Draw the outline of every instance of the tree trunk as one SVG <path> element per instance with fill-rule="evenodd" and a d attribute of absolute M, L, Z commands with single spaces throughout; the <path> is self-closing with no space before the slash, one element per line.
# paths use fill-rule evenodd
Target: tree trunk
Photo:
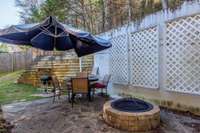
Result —
<path fill-rule="evenodd" d="M 92 33 L 93 31 L 93 34 L 95 30 L 94 29 L 94 25 L 93 16 L 95 13 L 93 10 L 92 4 L 91 0 L 89 0 L 89 10 L 86 10 L 86 12 L 88 15 L 88 17 L 90 21 L 90 27 Z"/>
<path fill-rule="evenodd" d="M 105 17 L 105 4 L 104 0 L 101 0 L 101 2 L 102 10 L 101 8 L 102 14 L 102 26 L 101 31 L 104 32 L 105 30 L 105 20 L 106 22 Z"/>
<path fill-rule="evenodd" d="M 130 24 L 132 17 L 132 8 L 131 10 L 132 7 L 131 0 L 128 0 L 128 21 Z"/>
<path fill-rule="evenodd" d="M 168 0 L 161 0 L 162 4 L 163 11 L 164 9 L 165 11 L 168 7 Z"/>
<path fill-rule="evenodd" d="M 105 18 L 106 22 L 105 21 L 106 25 L 106 28 L 104 29 L 108 30 L 111 29 L 112 25 L 112 18 L 111 11 L 110 7 L 111 9 L 111 4 L 110 0 L 104 0 L 105 8 L 105 14 L 106 20 Z"/>

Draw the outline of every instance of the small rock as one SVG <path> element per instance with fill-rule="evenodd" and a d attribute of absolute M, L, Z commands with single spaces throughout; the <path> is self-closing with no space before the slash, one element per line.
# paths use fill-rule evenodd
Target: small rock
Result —
<path fill-rule="evenodd" d="M 102 127 L 101 130 L 103 132 L 108 132 L 108 128 L 104 127 Z"/>
<path fill-rule="evenodd" d="M 88 125 L 86 125 L 85 128 L 90 128 L 90 126 Z"/>

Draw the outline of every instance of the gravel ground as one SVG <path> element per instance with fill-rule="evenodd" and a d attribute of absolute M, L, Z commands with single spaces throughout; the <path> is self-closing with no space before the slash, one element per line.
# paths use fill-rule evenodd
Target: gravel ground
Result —
<path fill-rule="evenodd" d="M 102 109 L 103 105 L 108 98 L 96 97 L 94 101 L 90 103 L 82 99 L 77 101 L 73 109 L 71 106 L 66 100 L 66 97 L 53 103 L 51 98 L 44 99 L 31 102 L 23 102 L 6 105 L 3 106 L 3 110 L 5 119 L 15 126 L 12 130 L 13 133 L 106 133 L 104 132 L 111 133 L 127 133 L 124 131 L 119 130 L 111 127 L 104 123 L 102 116 Z M 189 115 L 181 113 L 176 113 L 173 111 L 169 111 L 165 109 L 161 109 L 161 123 L 160 127 L 147 133 L 200 133 L 200 117 L 192 117 Z"/>

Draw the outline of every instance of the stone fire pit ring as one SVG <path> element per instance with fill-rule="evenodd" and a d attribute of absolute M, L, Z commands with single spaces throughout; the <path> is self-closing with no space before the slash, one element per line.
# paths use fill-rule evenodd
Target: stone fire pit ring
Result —
<path fill-rule="evenodd" d="M 115 128 L 116 128 L 128 131 L 148 131 L 157 128 L 160 124 L 160 110 L 158 106 L 153 104 L 150 105 L 152 105 L 152 109 L 144 112 L 131 112 L 121 111 L 114 108 L 113 108 L 112 104 L 114 100 L 112 100 L 105 103 L 103 109 L 103 117 L 106 123 Z M 141 99 L 140 101 L 142 101 Z M 149 102 L 148 104 L 150 104 Z"/>

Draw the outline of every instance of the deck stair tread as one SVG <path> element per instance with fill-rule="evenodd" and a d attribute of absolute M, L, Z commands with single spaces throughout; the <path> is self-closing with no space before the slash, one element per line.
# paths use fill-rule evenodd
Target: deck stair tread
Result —
<path fill-rule="evenodd" d="M 25 71 L 19 76 L 18 81 L 20 83 L 30 84 L 35 86 L 39 86 L 40 82 L 40 76 L 44 74 L 44 72 L 39 72 L 37 71 L 41 69 L 43 70 L 52 68 L 51 72 L 57 76 L 59 81 L 62 83 L 66 76 L 67 77 L 71 77 L 76 75 L 80 70 L 80 66 L 79 62 L 80 62 L 76 55 L 68 54 L 64 54 L 66 55 L 51 57 L 53 56 L 45 56 L 36 58 L 34 62 L 30 68 Z M 91 71 L 93 64 L 93 55 L 89 55 L 82 58 L 82 69 L 85 70 Z"/>

